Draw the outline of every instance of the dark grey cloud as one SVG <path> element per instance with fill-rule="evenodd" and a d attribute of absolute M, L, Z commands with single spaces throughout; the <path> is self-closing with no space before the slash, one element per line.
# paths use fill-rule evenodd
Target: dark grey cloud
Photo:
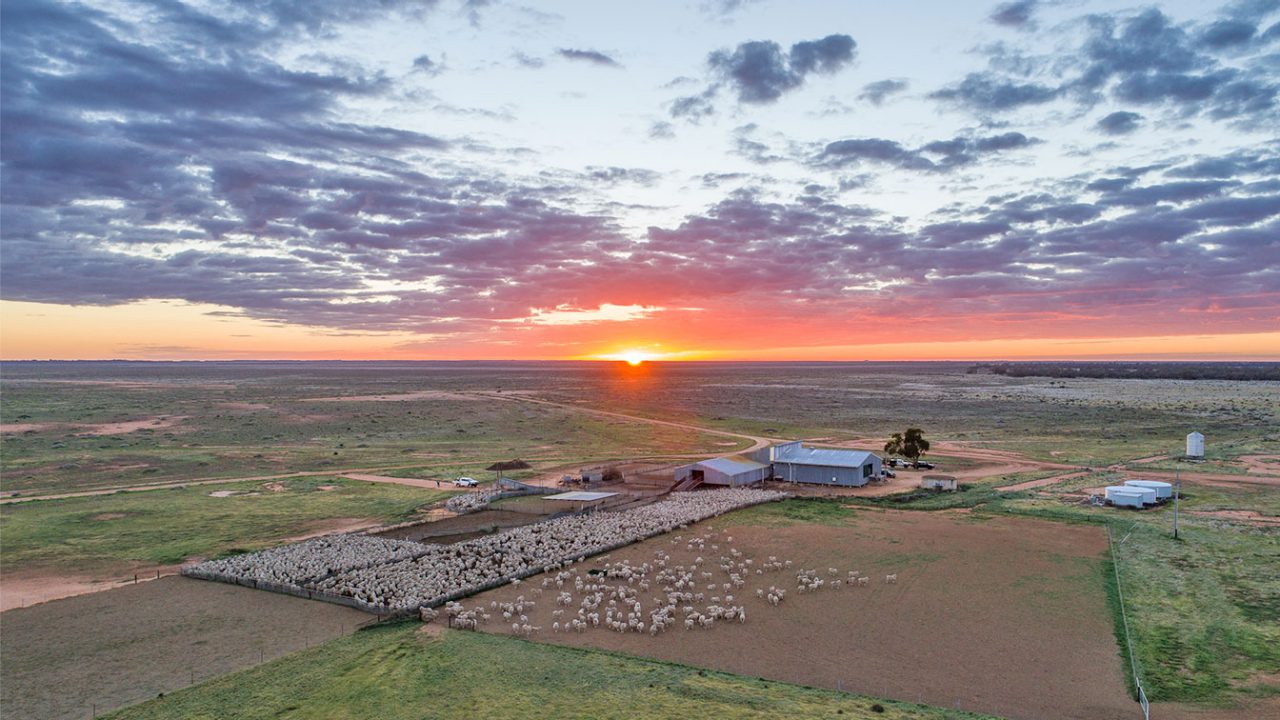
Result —
<path fill-rule="evenodd" d="M 809 163 L 815 166 L 830 167 L 842 167 L 870 162 L 887 165 L 900 169 L 927 172 L 947 172 L 979 162 L 983 157 L 1011 150 L 1027 148 L 1042 141 L 1017 132 L 1009 132 L 1004 134 L 974 137 L 958 136 L 950 139 L 930 142 L 916 148 L 909 148 L 891 140 L 875 138 L 849 139 L 828 143 Z"/>
<path fill-rule="evenodd" d="M 778 43 L 771 41 L 751 41 L 740 44 L 732 50 L 723 49 L 712 52 L 707 61 L 715 81 L 699 93 L 678 98 L 669 107 L 672 117 L 695 119 L 714 113 L 713 99 L 722 87 L 726 86 L 735 92 L 739 102 L 749 104 L 769 104 L 775 102 L 784 94 L 801 87 L 809 76 L 834 74 L 851 63 L 856 55 L 856 42 L 849 35 L 833 34 L 817 40 L 796 42 L 786 53 Z"/>
<path fill-rule="evenodd" d="M 885 79 L 864 85 L 858 96 L 859 99 L 870 102 L 875 105 L 881 105 L 885 99 L 891 95 L 904 91 L 909 85 L 908 81 L 901 79 Z"/>
<path fill-rule="evenodd" d="M 1245 124 L 1274 124 L 1280 84 L 1266 53 L 1244 53 L 1245 48 L 1260 48 L 1270 30 L 1258 33 L 1258 21 L 1274 10 L 1265 3 L 1246 3 L 1228 7 L 1226 16 L 1206 23 L 1175 23 L 1157 7 L 1133 13 L 1095 13 L 1079 19 L 1083 34 L 1077 44 L 1066 44 L 1049 54 L 1027 54 L 1002 43 L 986 48 L 990 67 L 931 93 L 930 97 L 984 114 L 1000 113 L 1062 99 L 1090 107 L 1107 101 L 1166 109 L 1176 116 L 1200 115 Z"/>
<path fill-rule="evenodd" d="M 930 93 L 928 97 L 966 107 L 982 112 L 1001 112 L 1024 106 L 1047 103 L 1059 97 L 1061 93 L 1059 89 L 1042 84 L 1002 78 L 992 73 L 971 73 L 958 83 Z"/>
<path fill-rule="evenodd" d="M 1253 23 L 1245 20 L 1228 19 L 1218 21 L 1202 29 L 1198 35 L 1199 41 L 1204 45 L 1215 50 L 1244 44 L 1251 40 L 1257 31 L 1257 26 Z"/>
<path fill-rule="evenodd" d="M 610 67 L 621 67 L 620 63 L 610 56 L 606 54 L 595 50 L 591 50 L 564 48 L 559 48 L 556 52 L 560 57 L 571 60 L 585 62 L 599 66 Z"/>
<path fill-rule="evenodd" d="M 991 21 L 999 25 L 1016 28 L 1024 28 L 1033 24 L 1033 16 L 1038 4 L 1037 0 L 1015 0 L 1017 1 L 1003 3 L 997 6 L 989 16 Z"/>
<path fill-rule="evenodd" d="M 1109 135 L 1125 135 L 1134 131 L 1139 127 L 1142 116 L 1136 113 L 1124 111 L 1118 111 L 1109 114 L 1100 119 L 1096 124 L 1098 130 Z"/>

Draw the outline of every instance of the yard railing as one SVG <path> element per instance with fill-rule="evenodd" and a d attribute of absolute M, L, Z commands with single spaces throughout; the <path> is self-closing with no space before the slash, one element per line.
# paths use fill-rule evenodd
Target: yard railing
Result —
<path fill-rule="evenodd" d="M 1141 682 L 1137 659 L 1133 649 L 1127 617 L 1119 568 L 1120 561 L 1110 524 L 1108 522 L 1106 526 L 1119 607 L 1126 649 L 1130 662 L 1130 667 L 1134 684 L 1136 697 L 1141 709 L 1144 720 L 1150 720 L 1150 705 Z M 1127 539 L 1128 535 L 1120 541 Z"/>

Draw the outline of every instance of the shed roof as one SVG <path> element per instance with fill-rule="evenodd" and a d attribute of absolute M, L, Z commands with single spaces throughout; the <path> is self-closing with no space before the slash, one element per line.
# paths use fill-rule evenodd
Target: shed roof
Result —
<path fill-rule="evenodd" d="M 873 455 L 871 452 L 841 449 L 821 448 L 806 448 L 797 443 L 778 446 L 774 458 L 774 462 L 808 465 L 839 467 L 860 467 L 866 464 Z"/>
<path fill-rule="evenodd" d="M 734 475 L 752 472 L 767 468 L 769 466 L 739 455 L 713 458 L 696 463 L 696 465 L 711 469 L 729 475 Z"/>
<path fill-rule="evenodd" d="M 573 501 L 594 501 L 618 495 L 616 492 L 599 492 L 577 491 L 573 491 L 552 495 L 544 496 L 544 499 L 550 500 Z"/>

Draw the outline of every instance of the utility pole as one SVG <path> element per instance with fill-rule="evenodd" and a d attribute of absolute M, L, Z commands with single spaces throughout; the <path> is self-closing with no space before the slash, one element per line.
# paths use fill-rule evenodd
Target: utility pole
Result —
<path fill-rule="evenodd" d="M 1175 506 L 1173 524 L 1175 540 L 1179 539 L 1178 520 L 1178 516 L 1180 497 L 1180 470 L 1175 470 Z"/>

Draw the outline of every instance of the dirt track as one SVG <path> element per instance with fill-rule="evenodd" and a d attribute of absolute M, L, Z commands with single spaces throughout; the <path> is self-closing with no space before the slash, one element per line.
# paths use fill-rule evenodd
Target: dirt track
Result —
<path fill-rule="evenodd" d="M 748 621 L 692 630 L 679 626 L 657 636 L 597 629 L 578 634 L 550 633 L 555 588 L 543 594 L 529 621 L 544 628 L 534 638 L 544 642 L 602 648 L 761 677 L 1028 719 L 1133 720 L 1137 707 L 1126 695 L 1121 665 L 1102 588 L 1099 563 L 1107 542 L 1098 528 L 1007 518 L 980 521 L 958 514 L 863 511 L 847 526 L 799 524 L 780 527 L 734 526 L 733 514 L 690 529 L 685 536 L 719 527 L 720 550 L 689 551 L 666 535 L 611 554 L 611 560 L 650 561 L 658 549 L 672 554 L 674 562 L 689 563 L 697 553 L 706 556 L 718 582 L 724 579 L 714 560 L 731 546 L 758 560 L 772 553 L 810 568 L 858 569 L 875 580 L 870 586 L 797 594 L 793 570 L 753 576 L 734 602 L 746 606 Z M 519 588 L 505 587 L 473 598 L 466 607 L 532 594 L 540 582 L 529 581 Z M 790 593 L 776 609 L 753 595 L 755 586 L 784 585 Z M 512 632 L 500 616 L 485 629 L 502 634 Z M 891 585 L 882 582 L 885 573 L 897 573 L 899 582 Z M 648 613 L 653 593 L 640 593 Z"/>

